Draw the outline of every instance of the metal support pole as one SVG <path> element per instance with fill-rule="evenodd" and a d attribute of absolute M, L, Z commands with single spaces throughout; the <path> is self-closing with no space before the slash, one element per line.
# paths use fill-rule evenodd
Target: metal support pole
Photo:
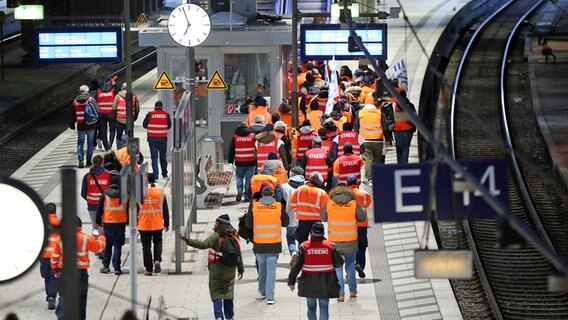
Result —
<path fill-rule="evenodd" d="M 1 62 L 0 60 L 1 68 L 1 80 L 4 81 L 5 79 L 5 72 L 4 53 L 4 42 L 5 42 L 3 38 L 3 25 L 4 21 L 0 18 L 0 54 Z M 4 16 L 4 11 L 0 11 L 2 16 L 3 14 Z"/>
<path fill-rule="evenodd" d="M 297 51 L 298 47 L 297 40 L 298 18 L 297 11 L 297 0 L 292 0 L 292 46 L 291 50 L 292 70 L 292 94 L 291 98 L 292 114 L 292 127 L 296 128 L 299 126 L 298 119 L 298 105 L 299 101 L 298 92 L 298 80 L 297 78 L 298 74 L 297 69 L 298 65 L 297 56 Z"/>
<path fill-rule="evenodd" d="M 60 293 L 65 305 L 64 310 L 64 319 L 80 319 L 79 304 L 79 294 L 80 288 L 77 284 L 79 280 L 79 272 L 77 268 L 77 254 L 76 250 L 77 244 L 77 237 L 76 232 L 77 228 L 76 219 L 77 206 L 76 201 L 76 173 L 74 168 L 63 168 L 61 171 L 62 185 L 62 206 L 61 237 L 63 252 L 63 260 L 62 281 L 59 281 L 62 285 Z"/>
<path fill-rule="evenodd" d="M 181 232 L 181 228 L 184 222 L 184 190 L 183 186 L 184 176 L 178 173 L 183 172 L 184 151 L 183 148 L 175 148 L 172 153 L 173 161 L 172 162 L 173 166 L 172 171 L 178 174 L 172 175 L 172 192 L 173 204 L 172 202 L 173 221 L 175 236 L 175 273 L 181 273 L 181 264 L 183 260 L 183 253 L 182 242 L 180 238 Z M 191 232 L 191 224 L 188 224 L 186 233 Z"/>
<path fill-rule="evenodd" d="M 192 164 L 195 168 L 195 160 L 197 157 L 197 144 L 195 115 L 196 115 L 195 87 L 195 52 L 193 47 L 188 47 L 186 51 L 188 64 L 188 68 L 187 72 L 188 76 L 188 90 L 191 94 L 190 98 L 190 102 L 192 122 L 191 121 L 192 126 L 191 131 L 192 129 L 191 153 L 193 155 L 189 158 L 194 159 Z M 191 223 L 197 223 L 197 214 L 196 205 L 197 196 L 195 192 L 194 192 L 192 209 L 190 214 L 191 216 Z M 194 181 L 196 180 L 194 176 Z"/>

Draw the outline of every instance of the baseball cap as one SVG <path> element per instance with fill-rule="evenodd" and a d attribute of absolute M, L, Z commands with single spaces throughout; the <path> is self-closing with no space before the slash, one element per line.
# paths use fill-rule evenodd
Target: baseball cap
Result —
<path fill-rule="evenodd" d="M 312 225 L 311 232 L 314 235 L 318 235 L 323 236 L 325 233 L 325 229 L 323 223 L 319 221 L 317 221 Z"/>
<path fill-rule="evenodd" d="M 154 106 L 157 107 L 163 107 L 163 105 L 162 101 L 158 100 L 159 101 L 156 101 Z"/>
<path fill-rule="evenodd" d="M 79 89 L 80 92 L 83 93 L 88 93 L 89 91 L 89 87 L 86 85 L 81 85 Z"/>
<path fill-rule="evenodd" d="M 346 179 L 347 185 L 351 185 L 356 184 L 358 180 L 356 176 L 353 174 L 349 174 Z"/>
<path fill-rule="evenodd" d="M 280 121 L 276 121 L 274 125 L 274 127 L 287 127 L 287 125 L 284 121 L 278 120 Z"/>

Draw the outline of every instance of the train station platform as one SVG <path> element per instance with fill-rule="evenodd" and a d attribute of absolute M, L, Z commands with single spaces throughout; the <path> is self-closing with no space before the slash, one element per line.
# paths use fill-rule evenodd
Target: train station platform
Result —
<path fill-rule="evenodd" d="M 421 222 L 390 224 L 374 224 L 371 217 L 367 258 L 366 279 L 358 279 L 358 297 L 344 302 L 330 301 L 330 319 L 463 319 L 448 280 L 417 279 L 413 277 L 413 251 L 421 245 L 425 225 Z M 200 319 L 213 319 L 212 304 L 209 297 L 206 252 L 189 249 L 185 254 L 181 274 L 174 273 L 174 232 L 164 233 L 162 273 L 144 277 L 141 267 L 138 271 L 138 301 L 142 305 L 151 294 L 154 310 L 159 296 L 164 297 L 168 312 L 175 316 L 184 317 L 196 316 Z M 280 256 L 277 271 L 275 305 L 264 304 L 258 293 L 252 245 L 243 243 L 245 270 L 244 278 L 235 284 L 235 319 L 306 319 L 306 300 L 289 291 L 286 283 L 290 257 L 286 249 Z M 550 149 L 565 157 L 556 162 L 566 166 L 566 120 L 567 116 L 562 102 L 566 96 L 562 65 L 568 60 L 568 49 L 564 43 L 550 39 L 549 43 L 557 57 L 557 64 L 544 64 L 540 49 L 535 45 L 529 58 L 533 72 L 542 113 L 538 118 L 542 128 L 549 130 Z M 24 181 L 39 193 L 46 202 L 55 202 L 60 210 L 62 197 L 59 168 L 66 165 L 76 166 L 76 132 L 68 129 L 16 172 L 12 177 Z M 50 67 L 28 68 L 20 66 L 16 55 L 8 60 L 6 81 L 0 82 L 0 110 L 13 110 L 17 103 L 33 97 L 39 90 L 68 81 L 66 77 L 78 74 L 92 67 L 88 65 L 62 65 Z M 127 273 L 120 276 L 98 273 L 102 262 L 91 255 L 90 284 L 87 313 L 87 319 L 119 319 L 120 314 L 130 307 L 130 278 Z M 25 275 L 11 282 L 0 285 L 0 320 L 9 312 L 14 312 L 22 319 L 39 320 L 56 318 L 53 311 L 47 309 L 38 265 Z M 413 23 L 420 21 L 418 35 L 429 53 L 447 21 L 469 1 L 430 1 L 410 0 L 404 2 L 409 19 Z M 410 98 L 417 106 L 427 57 L 421 55 L 417 41 L 408 32 L 403 19 L 389 21 L 389 55 L 395 59 L 404 55 L 409 71 Z M 234 226 L 247 208 L 246 204 L 233 202 L 236 191 L 234 184 L 229 191 L 221 208 L 197 211 L 197 223 L 193 225 L 192 238 L 202 239 L 211 233 L 215 218 L 222 213 L 228 213 Z M 152 87 L 159 73 L 154 70 L 133 82 L 133 91 L 137 94 L 141 104 L 141 117 L 151 110 L 156 99 L 156 94 Z M 78 215 L 83 219 L 85 232 L 90 232 L 91 228 L 85 204 L 77 189 Z M 150 160 L 145 131 L 139 119 L 135 126 L 135 136 L 140 137 L 142 153 Z M 131 258 L 128 238 L 121 257 L 126 270 L 129 266 Z M 156 184 L 170 194 L 171 180 L 161 179 Z M 411 162 L 418 162 L 416 137 L 412 141 Z M 394 149 L 388 148 L 387 163 L 396 163 L 396 157 Z M 142 266 L 141 244 L 136 251 L 137 266 Z M 77 187 L 81 180 L 87 169 L 77 169 Z M 428 248 L 436 248 L 434 237 L 430 234 Z M 155 312 L 151 312 L 150 320 L 155 318 Z M 548 103 L 553 98 L 556 104 Z"/>

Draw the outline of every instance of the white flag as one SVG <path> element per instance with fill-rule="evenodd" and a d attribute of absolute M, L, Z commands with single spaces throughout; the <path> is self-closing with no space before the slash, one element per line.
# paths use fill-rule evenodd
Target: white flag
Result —
<path fill-rule="evenodd" d="M 327 99 L 326 112 L 324 113 L 330 114 L 333 109 L 334 104 L 339 100 L 339 90 L 336 69 L 336 64 L 334 55 L 332 59 L 329 63 L 331 67 L 331 74 L 330 79 L 328 84 L 329 88 L 328 101 Z M 326 74 L 327 76 L 327 71 Z"/>
<path fill-rule="evenodd" d="M 407 69 L 405 63 L 404 58 L 401 58 L 394 64 L 388 69 L 385 72 L 387 78 L 391 80 L 395 78 L 399 79 L 399 86 L 403 88 L 408 93 L 409 88 L 408 87 L 408 82 Z"/>

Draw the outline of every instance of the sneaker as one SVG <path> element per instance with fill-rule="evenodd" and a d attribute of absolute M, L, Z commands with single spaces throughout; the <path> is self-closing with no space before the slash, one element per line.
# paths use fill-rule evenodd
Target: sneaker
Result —
<path fill-rule="evenodd" d="M 344 302 L 345 301 L 345 297 L 342 295 L 340 295 L 337 299 L 338 302 Z"/>
<path fill-rule="evenodd" d="M 78 168 L 84 168 L 84 162 L 83 161 L 79 161 Z"/>
<path fill-rule="evenodd" d="M 251 201 L 251 200 L 246 198 L 244 201 L 246 203 L 252 202 Z"/>
<path fill-rule="evenodd" d="M 242 200 L 242 194 L 243 194 L 242 190 L 238 190 L 238 193 L 236 197 L 236 201 L 239 202 Z"/>
<path fill-rule="evenodd" d="M 48 309 L 50 310 L 54 310 L 55 308 L 55 298 L 53 297 L 49 297 L 47 300 L 48 305 Z"/>
<path fill-rule="evenodd" d="M 117 270 L 113 273 L 116 275 L 122 275 L 123 274 L 122 270 Z"/>
<path fill-rule="evenodd" d="M 267 303 L 267 305 L 274 305 L 275 303 L 275 301 L 273 300 L 268 300 Z"/>
<path fill-rule="evenodd" d="M 360 265 L 356 264 L 355 266 L 355 270 L 357 271 L 359 277 L 361 278 L 365 278 L 366 276 L 365 272 L 364 271 Z"/>
<path fill-rule="evenodd" d="M 155 273 L 159 273 L 161 272 L 161 268 L 159 260 L 158 262 L 157 260 L 154 264 L 154 269 Z"/>
<path fill-rule="evenodd" d="M 291 257 L 290 263 L 290 267 L 293 267 L 296 263 L 298 259 L 298 257 L 297 253 L 294 253 Z"/>
<path fill-rule="evenodd" d="M 86 165 L 87 167 L 91 167 L 92 166 L 92 162 L 87 162 Z"/>
<path fill-rule="evenodd" d="M 351 291 L 350 294 L 350 298 L 356 298 L 357 296 L 357 291 Z"/>
<path fill-rule="evenodd" d="M 102 273 L 107 274 L 111 272 L 111 271 L 108 267 L 104 267 L 100 269 L 100 273 Z"/>
<path fill-rule="evenodd" d="M 259 295 L 262 300 L 266 299 L 266 295 L 263 295 L 263 294 L 259 292 Z"/>
<path fill-rule="evenodd" d="M 144 275 L 147 276 L 152 276 L 152 272 L 150 271 L 144 271 Z"/>
<path fill-rule="evenodd" d="M 102 140 L 97 138 L 96 141 L 97 145 L 97 149 L 102 150 L 103 150 Z"/>

